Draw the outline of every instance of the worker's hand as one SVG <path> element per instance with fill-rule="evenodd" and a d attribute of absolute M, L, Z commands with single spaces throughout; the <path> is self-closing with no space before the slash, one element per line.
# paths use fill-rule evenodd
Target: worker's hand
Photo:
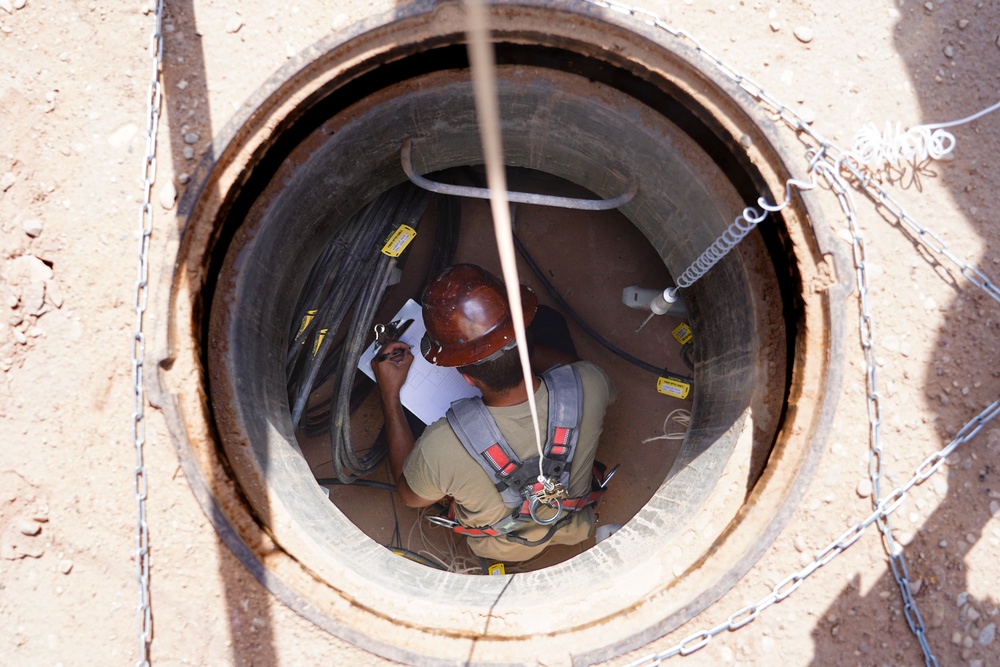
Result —
<path fill-rule="evenodd" d="M 400 390 L 406 380 L 409 369 L 414 359 L 408 345 L 397 340 L 386 345 L 372 360 L 371 365 L 382 396 L 398 398 Z M 384 360 L 378 361 L 384 356 Z"/>

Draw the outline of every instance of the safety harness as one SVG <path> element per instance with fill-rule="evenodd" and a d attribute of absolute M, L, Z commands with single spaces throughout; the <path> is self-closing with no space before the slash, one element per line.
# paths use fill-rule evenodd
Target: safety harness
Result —
<path fill-rule="evenodd" d="M 543 447 L 542 468 L 544 479 L 539 479 L 538 455 L 522 462 L 509 445 L 480 397 L 464 399 L 454 402 L 447 413 L 447 418 L 456 435 L 471 456 L 491 478 L 506 505 L 512 510 L 508 516 L 490 526 L 475 528 L 464 527 L 455 520 L 453 506 L 445 517 L 427 517 L 434 523 L 471 537 L 504 536 L 510 541 L 532 546 L 544 543 L 559 529 L 570 521 L 573 513 L 599 502 L 612 475 L 604 475 L 604 465 L 595 462 L 591 492 L 576 498 L 567 498 L 571 470 L 579 435 L 579 428 L 582 416 L 582 384 L 574 366 L 557 366 L 541 375 L 548 390 L 548 421 L 547 438 Z M 549 532 L 539 540 L 529 541 L 512 533 L 529 524 L 549 525 Z M 539 509 L 544 506 L 554 509 L 555 513 L 546 519 L 539 516 Z"/>

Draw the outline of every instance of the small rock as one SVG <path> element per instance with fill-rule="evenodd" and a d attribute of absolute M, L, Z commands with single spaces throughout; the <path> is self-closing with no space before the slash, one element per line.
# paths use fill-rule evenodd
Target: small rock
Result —
<path fill-rule="evenodd" d="M 12 6 L 10 0 L 0 0 L 0 9 L 4 10 L 8 13 L 12 13 Z"/>
<path fill-rule="evenodd" d="M 45 300 L 56 308 L 61 308 L 64 302 L 63 294 L 57 281 L 51 279 L 46 285 Z"/>
<path fill-rule="evenodd" d="M 190 175 L 186 173 L 181 173 L 177 178 L 178 183 L 182 185 L 186 185 L 190 180 Z"/>
<path fill-rule="evenodd" d="M 11 172 L 5 172 L 0 179 L 0 191 L 6 192 L 8 190 L 14 185 L 17 179 L 15 175 Z"/>
<path fill-rule="evenodd" d="M 115 130 L 107 139 L 109 145 L 115 149 L 119 149 L 127 147 L 133 138 L 137 136 L 139 129 L 137 125 L 130 123 Z"/>
<path fill-rule="evenodd" d="M 931 607 L 930 624 L 932 628 L 941 628 L 944 622 L 945 608 L 942 602 L 934 602 Z"/>
<path fill-rule="evenodd" d="M 804 43 L 810 43 L 814 38 L 814 30 L 806 26 L 797 26 L 793 31 L 794 36 L 800 41 Z"/>
<path fill-rule="evenodd" d="M 967 603 L 968 597 L 968 592 L 960 592 L 956 597 L 956 606 L 961 608 Z"/>
<path fill-rule="evenodd" d="M 989 503 L 989 509 L 991 516 L 996 516 L 999 511 L 1000 513 L 1000 503 L 994 500 Z"/>
<path fill-rule="evenodd" d="M 924 7 L 928 12 L 933 11 L 934 7 L 933 2 L 928 1 L 924 3 Z"/>
<path fill-rule="evenodd" d="M 41 530 L 41 526 L 36 522 L 25 519 L 22 519 L 17 522 L 18 531 L 25 536 L 37 536 Z"/>
<path fill-rule="evenodd" d="M 13 0 L 13 7 L 15 10 L 19 10 L 25 7 L 26 3 L 26 0 Z"/>
<path fill-rule="evenodd" d="M 12 541 L 8 539 L 3 541 L 2 550 L 2 558 L 9 560 L 16 560 L 28 557 L 33 558 L 40 558 L 44 553 L 44 549 L 38 540 L 29 541 L 24 543 Z"/>
<path fill-rule="evenodd" d="M 913 595 L 917 595 L 921 589 L 923 584 L 923 580 L 918 578 L 916 581 L 910 582 L 911 591 Z"/>
<path fill-rule="evenodd" d="M 177 197 L 177 191 L 172 181 L 167 181 L 161 187 L 158 194 L 158 199 L 159 203 L 164 210 L 169 210 L 173 208 Z"/>
<path fill-rule="evenodd" d="M 947 540 L 942 540 L 938 542 L 938 546 L 941 548 L 947 548 L 948 544 Z"/>
<path fill-rule="evenodd" d="M 37 219 L 29 219 L 24 221 L 22 225 L 25 232 L 29 237 L 36 238 L 42 233 L 43 227 L 42 222 Z"/>
<path fill-rule="evenodd" d="M 228 33 L 236 33 L 243 27 L 244 23 L 241 17 L 237 16 L 232 16 L 226 23 L 225 28 Z"/>
<path fill-rule="evenodd" d="M 193 159 L 195 154 L 193 146 L 184 146 L 182 153 L 185 159 L 189 160 Z"/>
<path fill-rule="evenodd" d="M 61 574 L 68 575 L 73 567 L 73 561 L 66 559 L 60 561 L 58 566 L 58 570 Z"/>
<path fill-rule="evenodd" d="M 994 642 L 996 635 L 996 627 L 995 623 L 990 623 L 982 628 L 979 635 L 978 641 L 981 646 L 989 646 Z"/>
<path fill-rule="evenodd" d="M 970 24 L 969 20 L 965 19 L 960 19 L 957 23 L 958 26 L 960 30 L 964 30 Z"/>
<path fill-rule="evenodd" d="M 950 45 L 946 45 L 943 50 L 945 56 L 950 59 L 954 57 L 955 53 L 954 48 Z"/>
<path fill-rule="evenodd" d="M 951 642 L 955 645 L 961 645 L 962 641 L 962 632 L 957 630 L 952 633 Z"/>
<path fill-rule="evenodd" d="M 769 24 L 770 29 L 774 32 L 776 32 L 780 31 L 781 26 L 780 22 L 776 21 L 771 21 Z"/>
<path fill-rule="evenodd" d="M 331 24 L 331 30 L 337 31 L 346 26 L 348 22 L 348 18 L 347 14 L 343 13 L 338 13 L 334 18 Z"/>
<path fill-rule="evenodd" d="M 975 622 L 977 620 L 981 617 L 980 613 L 973 607 L 970 604 L 967 608 L 966 615 L 969 621 Z"/>
<path fill-rule="evenodd" d="M 866 498 L 870 496 L 872 492 L 872 482 L 868 479 L 863 479 L 858 482 L 856 489 L 856 493 L 860 496 L 858 497 Z"/>
<path fill-rule="evenodd" d="M 974 640 L 970 635 L 966 635 L 962 641 L 962 646 L 967 649 L 971 649 L 974 644 Z"/>
<path fill-rule="evenodd" d="M 24 345 L 27 343 L 27 337 L 20 330 L 16 328 L 12 328 L 12 333 L 16 342 L 19 344 Z"/>
<path fill-rule="evenodd" d="M 190 132 L 185 134 L 183 139 L 186 144 L 191 145 L 195 144 L 200 140 L 200 135 L 194 132 Z"/>
<path fill-rule="evenodd" d="M 188 86 L 189 84 L 187 80 L 182 80 L 177 83 L 177 86 L 178 90 L 185 90 Z"/>

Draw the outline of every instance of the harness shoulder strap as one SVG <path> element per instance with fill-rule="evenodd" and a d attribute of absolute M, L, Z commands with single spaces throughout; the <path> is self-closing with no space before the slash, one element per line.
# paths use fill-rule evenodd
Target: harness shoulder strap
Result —
<path fill-rule="evenodd" d="M 473 397 L 454 402 L 446 414 L 448 421 L 456 435 L 466 450 L 491 478 L 506 504 L 511 507 L 519 506 L 522 502 L 519 490 L 510 486 L 510 478 L 524 465 L 509 446 L 480 397 Z"/>
<path fill-rule="evenodd" d="M 536 484 L 538 456 L 522 462 L 509 445 L 480 397 L 474 397 L 454 402 L 446 415 L 450 425 L 465 449 L 490 477 L 506 505 L 515 510 L 514 517 L 527 513 L 527 501 Z M 571 366 L 559 366 L 543 373 L 542 378 L 548 390 L 548 412 L 547 437 L 543 449 L 544 454 L 543 469 L 546 475 L 557 478 L 564 488 L 568 488 L 571 468 L 579 436 L 579 428 L 582 416 L 582 384 L 576 369 Z"/>
<path fill-rule="evenodd" d="M 568 488 L 569 478 L 579 436 L 579 428 L 582 418 L 582 383 L 576 368 L 571 365 L 556 366 L 541 375 L 548 389 L 548 423 L 546 444 L 544 448 L 546 473 L 558 477 L 561 483 Z"/>

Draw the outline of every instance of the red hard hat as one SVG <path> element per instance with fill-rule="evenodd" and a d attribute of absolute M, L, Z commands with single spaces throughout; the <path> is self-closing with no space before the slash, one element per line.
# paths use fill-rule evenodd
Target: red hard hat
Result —
<path fill-rule="evenodd" d="M 422 296 L 422 308 L 426 332 L 421 345 L 421 352 L 426 360 L 438 366 L 453 367 L 469 365 L 485 360 L 514 342 L 515 336 L 510 309 L 503 282 L 477 265 L 457 264 L 446 269 L 428 284 Z M 530 289 L 521 285 L 521 298 L 526 327 L 537 311 L 537 297 Z"/>

